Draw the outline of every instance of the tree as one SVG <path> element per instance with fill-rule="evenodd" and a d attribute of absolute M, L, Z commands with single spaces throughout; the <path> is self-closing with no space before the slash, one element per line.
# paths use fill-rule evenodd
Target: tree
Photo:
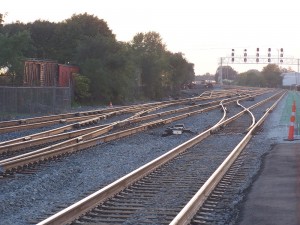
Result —
<path fill-rule="evenodd" d="M 32 23 L 25 24 L 18 22 L 11 24 L 7 24 L 0 29 L 0 68 L 3 67 L 9 68 L 8 72 L 11 76 L 14 83 L 21 84 L 23 71 L 23 60 L 26 58 L 43 58 L 56 60 L 60 63 L 77 64 L 81 69 L 81 74 L 85 75 L 76 77 L 77 81 L 75 93 L 78 101 L 89 100 L 97 102 L 107 102 L 112 101 L 120 103 L 136 98 L 145 97 L 152 99 L 161 99 L 166 93 L 173 92 L 178 92 L 180 88 L 183 84 L 190 83 L 194 78 L 194 65 L 188 62 L 182 53 L 173 53 L 168 51 L 159 34 L 155 32 L 139 33 L 134 36 L 132 41 L 128 43 L 118 42 L 106 22 L 92 15 L 86 13 L 77 15 L 75 13 L 71 18 L 59 23 L 38 20 Z M 3 21 L 3 14 L 0 14 L 0 26 Z"/>
<path fill-rule="evenodd" d="M 263 85 L 263 82 L 261 73 L 257 70 L 249 70 L 249 71 L 242 73 L 238 75 L 237 84 L 243 86 L 247 86 L 258 87 Z"/>
<path fill-rule="evenodd" d="M 282 72 L 278 66 L 279 65 L 273 64 L 269 64 L 265 67 L 264 67 L 261 73 L 264 81 L 264 86 L 269 87 L 274 87 L 272 88 L 279 87 L 282 85 L 282 77 L 280 76 Z"/>
<path fill-rule="evenodd" d="M 46 21 L 37 20 L 35 22 L 27 24 L 29 30 L 35 47 L 36 49 L 35 53 L 34 53 L 30 55 L 34 58 L 51 59 L 56 59 L 57 43 L 56 39 L 57 39 L 56 33 L 57 34 L 56 30 L 58 29 L 58 25 L 54 23 Z"/>
<path fill-rule="evenodd" d="M 111 101 L 119 103 L 126 101 L 128 97 L 132 94 L 134 79 L 133 77 L 134 69 L 129 51 L 127 46 L 122 43 L 116 42 L 113 38 L 99 35 L 95 37 L 86 37 L 86 39 L 81 41 L 79 46 L 77 48 L 76 56 L 77 56 L 76 60 L 81 68 L 83 73 L 92 81 L 90 90 L 94 101 L 108 102 Z"/>
<path fill-rule="evenodd" d="M 194 65 L 189 63 L 188 62 L 184 57 L 185 56 L 181 53 L 169 53 L 169 73 L 170 87 L 172 91 L 173 94 L 178 94 L 181 88 L 184 84 L 188 84 L 192 82 L 195 78 L 194 67 Z"/>
<path fill-rule="evenodd" d="M 25 52 L 32 47 L 31 44 L 31 40 L 29 32 L 25 31 L 23 31 L 11 36 L 0 34 L 0 68 L 8 68 L 8 70 L 6 74 L 10 76 L 11 80 L 11 82 L 14 86 L 15 84 L 19 85 L 22 84 L 23 76 L 23 66 L 24 68 L 23 62 L 25 58 Z"/>
<path fill-rule="evenodd" d="M 0 13 L 0 29 L 3 25 L 4 19 L 4 15 Z"/>
<path fill-rule="evenodd" d="M 15 35 L 19 33 L 19 32 L 28 31 L 28 26 L 25 24 L 19 21 L 16 22 L 11 24 L 7 24 L 5 25 L 0 29 L 0 33 L 5 34 L 9 36 Z"/>
<path fill-rule="evenodd" d="M 143 87 L 143 94 L 147 97 L 153 99 L 157 99 L 161 98 L 163 94 L 162 87 L 162 79 L 164 72 L 164 70 L 167 66 L 167 61 L 165 56 L 166 48 L 165 44 L 162 43 L 162 40 L 159 34 L 155 32 L 149 32 L 147 33 L 139 33 L 135 35 L 131 43 L 134 55 L 136 56 L 135 59 L 136 64 L 140 71 L 141 77 L 141 83 Z"/>
<path fill-rule="evenodd" d="M 233 82 L 237 77 L 237 72 L 230 66 L 219 66 L 215 75 L 215 79 L 218 83 L 219 79 L 219 72 L 222 68 L 222 76 L 223 82 L 225 79 L 225 81 L 227 80 L 229 82 Z"/>
<path fill-rule="evenodd" d="M 77 101 L 79 102 L 87 100 L 91 95 L 90 90 L 89 91 L 91 80 L 85 76 L 79 74 L 75 74 L 74 77 L 75 85 L 74 89 L 75 101 Z"/>
<path fill-rule="evenodd" d="M 58 25 L 58 28 L 56 34 L 58 38 L 56 42 L 56 48 L 59 49 L 58 60 L 63 63 L 68 62 L 74 62 L 74 58 L 76 58 L 76 50 L 78 45 L 80 45 L 80 41 L 84 41 L 88 38 L 95 38 L 99 36 L 99 35 L 108 38 L 115 39 L 115 35 L 113 35 L 111 30 L 108 27 L 106 22 L 92 15 L 84 14 L 80 14 L 78 15 L 74 14 L 71 18 L 66 20 Z"/>

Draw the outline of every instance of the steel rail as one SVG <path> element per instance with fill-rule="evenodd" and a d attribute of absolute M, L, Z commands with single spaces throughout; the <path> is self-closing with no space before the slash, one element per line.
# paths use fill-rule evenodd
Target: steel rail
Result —
<path fill-rule="evenodd" d="M 57 124 L 61 123 L 74 122 L 78 122 L 78 127 L 82 124 L 95 123 L 103 116 L 95 117 L 92 112 L 92 115 L 89 115 L 65 119 L 60 119 L 42 122 L 35 122 L 35 118 L 38 120 L 46 117 L 39 117 L 31 118 L 22 120 L 22 124 L 17 125 L 0 127 L 0 134 L 5 133 L 22 130 L 38 128 Z M 185 103 L 192 100 L 206 100 L 210 98 L 205 97 L 201 97 L 197 96 L 197 97 L 190 98 L 179 100 L 175 100 L 167 102 L 162 102 L 145 104 L 129 106 L 123 109 L 115 111 L 115 109 L 106 109 L 110 112 L 105 115 L 113 114 L 111 115 L 116 115 L 120 112 L 135 112 L 141 109 L 148 108 L 153 105 L 156 106 L 164 107 L 164 105 L 172 105 Z M 70 129 L 74 126 L 68 125 L 61 128 L 61 129 L 57 128 L 56 131 L 57 133 L 60 130 L 66 129 L 65 127 Z M 84 112 L 79 115 L 90 114 L 89 111 L 86 113 Z M 50 119 L 51 117 L 55 118 L 55 116 L 45 116 Z M 11 121 L 5 121 L 1 123 L 7 123 Z M 47 131 L 43 132 L 43 134 L 43 135 L 47 134 Z M 14 123 L 17 121 L 12 121 L 10 122 Z M 86 121 L 84 122 L 79 122 L 77 121 Z M 4 145 L 1 142 L 0 145 Z M 28 122 L 28 120 L 31 121 L 32 122 Z"/>
<path fill-rule="evenodd" d="M 232 121 L 235 120 L 240 117 L 246 112 L 247 112 L 247 109 L 244 109 L 244 110 L 240 112 L 228 119 L 224 121 L 219 124 L 217 124 L 221 126 L 214 125 L 216 126 L 212 127 L 212 131 L 210 132 L 214 133 L 218 131 L 221 128 L 225 126 Z M 259 106 L 259 105 L 263 104 L 268 101 L 272 99 L 277 97 L 279 95 L 286 92 L 287 91 L 282 91 L 278 93 L 277 93 L 272 96 L 249 107 L 248 106 L 248 110 L 252 109 Z"/>
<path fill-rule="evenodd" d="M 68 152 L 68 146 L 79 145 L 84 142 L 85 143 L 91 142 L 91 146 L 94 146 L 91 138 L 105 133 L 113 128 L 117 126 L 121 126 L 142 120 L 149 119 L 150 115 L 143 118 L 137 118 L 129 121 L 126 119 L 122 121 L 115 122 L 115 123 L 99 130 L 94 131 L 90 133 L 53 145 L 37 150 L 20 155 L 13 157 L 0 161 L 0 172 L 4 172 L 13 169 L 19 168 L 29 164 L 38 162 L 42 153 L 44 161 L 48 157 L 53 157 L 53 153 L 47 156 L 47 152 L 55 152 L 55 154 L 60 155 L 61 152 L 65 153 L 65 147 Z M 141 131 L 148 129 L 150 123 L 146 123 L 146 124 L 133 128 L 124 131 L 118 132 L 108 135 L 99 138 L 101 143 L 117 139 L 123 137 L 128 136 Z M 151 126 L 155 125 L 166 124 L 197 114 L 212 110 L 221 106 L 215 105 L 206 108 L 183 114 L 162 120 L 160 119 L 156 121 L 150 122 Z M 236 100 L 232 100 L 225 103 L 228 104 Z M 164 113 L 170 113 L 174 111 L 174 110 L 169 111 Z M 160 113 L 159 115 L 154 115 L 157 117 L 161 117 Z M 246 99 L 250 97 L 248 96 L 243 98 Z M 57 149 L 61 151 L 53 151 Z"/>
<path fill-rule="evenodd" d="M 42 122 L 26 124 L 19 125 L 15 126 L 5 127 L 0 128 L 0 134 L 5 133 L 23 130 L 30 129 L 34 129 L 49 126 L 57 124 L 66 123 L 70 123 L 79 122 L 80 125 L 81 121 L 88 121 L 84 123 L 88 123 L 90 121 L 94 121 L 102 119 L 108 117 L 108 115 L 115 115 L 117 111 L 116 112 L 112 112 L 97 116 L 93 115 L 83 116 L 57 120 Z M 133 111 L 129 109 L 124 111 L 129 113 Z M 72 127 L 73 125 L 74 124 L 70 125 L 65 126 L 67 127 Z"/>
<path fill-rule="evenodd" d="M 37 138 L 47 137 L 64 132 L 72 129 L 77 128 L 85 124 L 97 123 L 98 121 L 106 119 L 112 116 L 116 115 L 117 112 L 112 112 L 97 117 L 95 118 L 94 116 L 92 120 L 90 119 L 76 123 L 71 124 L 49 130 L 34 134 L 23 137 L 17 138 L 15 139 L 2 142 L 0 142 L 0 146 L 10 145 L 13 144 L 22 142 L 26 142 L 30 140 L 39 139 Z"/>
<path fill-rule="evenodd" d="M 4 163 L 33 155 L 39 154 L 48 151 L 55 149 L 60 148 L 74 144 L 84 141 L 108 132 L 112 130 L 118 123 L 119 122 L 116 122 L 109 125 L 103 127 L 99 129 L 99 128 L 87 134 L 84 133 L 82 136 L 79 136 L 77 132 L 73 138 L 72 136 L 75 134 L 63 134 L 63 137 L 70 136 L 72 137 L 72 138 L 68 140 L 55 144 L 30 152 L 19 155 L 6 159 L 0 161 L 0 165 Z M 62 135 L 56 136 L 51 137 L 50 136 L 51 140 L 60 139 Z M 38 143 L 42 141 L 44 141 L 44 139 L 40 140 L 41 139 L 37 140 Z M 18 146 L 13 146 L 15 150 L 15 147 L 20 147 L 19 143 Z M 20 143 L 21 145 L 28 144 L 26 143 Z M 5 150 L 10 150 L 10 146 Z M 28 143 L 30 145 L 32 143 Z M 81 133 L 81 131 L 78 132 Z M 0 150 L 2 150 L 1 147 Z"/>
<path fill-rule="evenodd" d="M 189 224 L 194 216 L 201 207 L 207 198 L 217 185 L 233 163 L 251 139 L 253 135 L 252 135 L 255 129 L 260 126 L 269 114 L 275 107 L 285 94 L 285 91 L 279 98 L 265 113 L 260 119 L 248 132 L 242 140 L 233 150 L 229 155 L 211 176 L 203 185 L 199 190 L 186 205 L 172 221 L 169 225 L 184 225 Z"/>
<path fill-rule="evenodd" d="M 251 117 L 252 118 L 252 122 L 250 126 L 246 129 L 247 132 L 254 126 L 256 121 L 255 117 L 251 111 L 250 110 L 239 103 L 239 99 L 237 102 L 237 105 L 245 109 L 246 111 L 247 109 L 247 111 Z"/>
<path fill-rule="evenodd" d="M 25 124 L 18 125 L 14 126 L 2 127 L 0 129 L 0 134 L 5 133 L 23 130 L 30 129 L 34 129 L 63 123 L 71 123 L 78 122 L 77 126 L 78 125 L 82 124 L 86 124 L 90 122 L 95 122 L 104 118 L 107 118 L 109 114 L 110 115 L 119 115 L 117 114 L 121 112 L 124 113 L 129 113 L 134 112 L 141 109 L 137 108 L 128 108 L 122 110 L 109 112 L 105 114 L 97 116 L 93 115 L 88 115 L 63 119 L 49 121 Z M 65 127 L 72 127 L 73 123 L 72 125 L 68 125 Z M 60 128 L 56 129 L 59 130 L 59 129 Z"/>
<path fill-rule="evenodd" d="M 98 136 L 97 133 L 97 127 L 88 128 L 83 130 L 70 132 L 68 133 L 54 135 L 57 133 L 72 129 L 74 125 L 73 123 L 72 125 L 66 126 L 49 131 L 47 133 L 43 132 L 39 135 L 35 135 L 29 136 L 22 138 L 16 139 L 2 143 L 0 143 L 0 154 L 17 151 L 23 148 L 30 147 L 34 147 L 34 146 L 60 140 L 74 138 L 79 136 L 84 135 L 90 132 L 91 135 L 88 135 L 90 138 Z M 132 117 L 123 120 L 123 122 L 119 121 L 119 126 L 126 126 L 127 124 L 131 124 L 141 122 L 147 120 L 156 118 L 172 114 L 177 113 L 185 112 L 200 107 L 212 105 L 220 103 L 218 99 L 217 101 L 213 101 L 208 103 L 200 104 L 179 109 L 171 110 L 160 113 L 150 115 L 142 116 L 138 113 Z M 231 99 L 225 99 L 221 101 L 231 101 L 234 99 L 230 98 Z M 235 97 L 243 101 L 246 98 Z M 81 122 L 84 123 L 90 123 L 90 120 Z M 99 118 L 97 118 L 97 121 L 91 120 L 94 124 L 97 122 Z M 153 109 L 149 109 L 146 113 L 152 111 Z M 155 107 L 154 109 L 160 108 L 161 107 Z M 101 130 L 99 134 L 103 134 Z M 104 115 L 103 118 L 107 118 Z M 98 128 L 102 128 L 101 126 Z M 145 113 L 145 111 L 142 112 Z"/>
<path fill-rule="evenodd" d="M 83 126 L 94 124 L 98 123 L 101 120 L 103 120 L 111 117 L 117 115 L 134 112 L 140 109 L 140 106 L 139 108 L 133 107 L 135 108 L 121 110 L 107 113 L 96 117 L 94 116 L 90 119 L 84 120 L 77 123 L 70 124 L 65 126 L 45 131 L 39 133 L 26 136 L 7 141 L 1 142 L 0 141 L 0 146 L 12 145 L 13 144 L 21 142 L 23 143 L 31 140 L 38 139 L 44 137 L 48 137 L 57 134 Z"/>
<path fill-rule="evenodd" d="M 125 120 L 116 122 L 112 125 L 106 127 L 81 136 L 76 138 L 73 138 L 69 140 L 37 150 L 10 158 L 0 161 L 0 172 L 4 172 L 10 170 L 22 167 L 25 165 L 38 162 L 42 153 L 46 157 L 43 160 L 47 159 L 47 152 L 51 152 L 56 149 L 61 149 L 65 146 L 80 145 L 81 141 L 86 143 L 93 138 L 107 132 L 113 128 L 117 126 L 122 126 L 129 123 L 130 124 L 133 122 Z M 197 114 L 212 110 L 221 106 L 219 105 L 213 106 L 191 112 L 169 118 L 162 120 L 154 121 L 150 124 L 160 125 L 158 124 L 166 124 Z M 105 136 L 103 140 L 108 141 L 133 134 L 135 129 L 138 131 L 143 131 L 146 129 L 139 129 L 145 125 L 143 125 L 138 127 L 127 130 L 131 132 L 127 132 L 126 130 L 122 132 L 127 134 L 120 137 L 118 132 L 110 135 Z M 233 102 L 237 100 L 227 99 L 231 100 L 223 104 L 228 104 Z M 252 96 L 248 96 L 241 98 L 245 100 Z M 134 119 L 141 121 L 143 117 Z M 244 111 L 240 112 L 240 117 L 244 113 L 245 109 Z M 228 123 L 234 119 L 234 118 L 226 122 Z M 220 126 L 224 126 L 224 121 Z M 60 155 L 59 150 L 56 154 Z M 60 151 L 65 153 L 64 149 Z M 150 116 L 144 116 L 147 118 Z M 50 157 L 53 157 L 52 153 Z M 226 111 L 223 112 L 226 114 Z M 172 110 L 168 112 L 172 112 Z M 218 123 L 222 120 L 222 118 Z M 216 124 L 214 127 L 216 128 Z"/>
<path fill-rule="evenodd" d="M 110 198 L 118 193 L 138 180 L 174 158 L 179 154 L 185 151 L 198 143 L 207 137 L 211 135 L 212 128 L 210 128 L 205 131 L 171 150 L 141 167 L 126 175 L 122 177 L 114 182 L 79 201 L 64 209 L 44 220 L 37 224 L 40 225 L 46 225 L 53 224 L 57 225 L 70 223 L 91 210 L 106 200 Z M 214 125 L 217 126 L 221 126 L 221 123 Z"/>
<path fill-rule="evenodd" d="M 6 121 L 1 121 L 0 124 L 0 128 L 6 127 L 15 126 L 22 124 L 28 124 L 42 122 L 57 120 L 65 119 L 73 117 L 85 116 L 98 114 L 107 113 L 113 111 L 122 109 L 129 108 L 129 106 L 125 106 L 121 107 L 118 107 L 101 109 L 97 110 L 87 111 L 70 113 L 55 115 L 45 116 L 39 117 L 35 117 L 23 119 Z"/>
<path fill-rule="evenodd" d="M 39 138 L 29 139 L 25 141 L 22 142 L 10 143 L 6 145 L 0 146 L 0 155 L 4 154 L 5 153 L 10 153 L 14 152 L 31 147 L 39 146 L 40 145 L 59 141 L 77 137 L 85 134 L 88 132 L 90 132 L 101 129 L 108 126 L 110 124 L 103 124 L 105 125 L 100 125 L 83 129 L 79 130 L 72 131 L 67 133 L 62 133 Z M 26 137 L 23 138 L 26 139 Z"/>
<path fill-rule="evenodd" d="M 143 104 L 137 105 L 127 106 L 105 109 L 89 111 L 80 112 L 63 114 L 47 116 L 30 118 L 17 120 L 5 121 L 0 122 L 0 134 L 15 131 L 27 129 L 37 128 L 51 125 L 55 124 L 68 122 L 81 121 L 80 116 L 81 118 L 83 114 L 87 118 L 92 118 L 89 115 L 101 114 L 102 113 L 112 112 L 116 110 L 122 110 L 132 108 L 146 108 L 150 106 L 156 105 L 157 106 L 167 104 L 178 104 L 186 102 L 192 100 L 200 100 L 211 99 L 208 97 L 196 96 L 198 97 L 189 98 L 178 100 L 166 101 L 150 103 Z M 225 93 L 226 94 L 221 94 L 224 96 L 229 95 Z M 216 97 L 221 97 L 220 95 Z"/>
<path fill-rule="evenodd" d="M 27 153 L 7 159 L 0 161 L 0 172 L 8 171 L 6 170 L 19 167 L 29 164 L 27 163 L 33 163 L 39 160 L 40 154 L 46 154 L 47 151 L 58 149 L 76 144 L 81 145 L 77 142 L 83 142 L 84 140 L 86 144 L 90 140 L 87 138 L 85 138 L 81 137 L 74 138 L 65 142 L 53 145 L 31 152 Z M 156 125 L 163 124 L 167 124 L 172 122 L 178 120 L 185 118 L 192 115 L 204 112 L 215 109 L 219 107 L 218 105 L 202 109 L 192 112 L 173 117 L 163 120 L 160 119 L 150 123 Z M 105 142 L 136 133 L 134 130 L 140 131 L 144 131 L 146 129 L 140 127 L 148 126 L 149 122 L 145 124 L 131 129 L 105 136 L 102 139 L 100 136 L 100 142 Z M 140 121 L 144 118 L 137 118 L 130 121 L 125 120 L 116 122 L 113 126 L 103 128 L 96 131 L 91 132 L 93 133 L 104 134 L 107 130 L 112 128 L 117 125 L 122 126 L 129 123 L 132 123 L 132 121 Z M 19 161 L 23 158 L 27 160 Z M 149 119 L 149 116 L 144 116 L 148 119 Z M 162 115 L 157 115 L 155 116 L 159 117 Z M 91 135 L 90 133 L 86 135 Z"/>
<path fill-rule="evenodd" d="M 133 107 L 137 107 L 146 108 L 152 105 L 158 105 L 166 103 L 164 102 L 155 102 L 153 103 L 140 104 L 138 105 L 124 106 L 109 108 L 105 108 L 103 109 L 86 111 L 70 113 L 54 115 L 45 116 L 39 117 L 35 117 L 23 119 L 6 121 L 0 121 L 0 128 L 15 126 L 23 124 L 30 124 L 34 123 L 50 121 L 57 120 L 63 120 L 69 118 L 83 116 L 94 115 L 99 114 L 112 112 L 116 110 L 121 110 L 128 109 Z M 179 101 L 183 101 L 181 100 L 176 100 Z"/>
<path fill-rule="evenodd" d="M 23 119 L 6 121 L 0 121 L 0 128 L 15 126 L 26 124 L 38 123 L 56 120 L 57 121 L 63 120 L 69 118 L 76 117 L 93 115 L 112 112 L 116 110 L 121 110 L 128 109 L 133 107 L 137 108 L 146 108 L 150 106 L 156 105 L 160 105 L 172 102 L 172 103 L 188 101 L 190 99 L 182 99 L 180 100 L 166 101 L 150 103 L 127 106 L 124 106 L 111 108 L 107 108 L 96 110 L 85 111 L 79 112 L 70 113 L 54 115 L 45 116 L 39 117 L 35 117 Z M 194 98 L 198 98 L 200 97 L 196 97 Z"/>

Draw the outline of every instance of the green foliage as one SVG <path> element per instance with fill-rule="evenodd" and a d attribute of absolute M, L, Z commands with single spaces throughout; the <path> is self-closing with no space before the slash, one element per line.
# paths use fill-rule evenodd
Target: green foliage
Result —
<path fill-rule="evenodd" d="M 4 19 L 4 15 L 0 13 L 0 27 L 4 26 L 3 25 Z"/>
<path fill-rule="evenodd" d="M 167 94 L 176 94 L 183 84 L 191 82 L 195 77 L 193 65 L 187 62 L 182 53 L 172 53 L 167 51 L 165 44 L 162 43 L 162 40 L 159 34 L 155 32 L 149 32 L 147 33 L 139 33 L 135 35 L 131 43 L 138 73 L 139 82 L 144 96 L 151 99 L 159 99 Z"/>
<path fill-rule="evenodd" d="M 87 37 L 88 38 L 96 38 L 97 36 L 101 36 L 109 38 L 115 40 L 115 37 L 112 32 L 108 27 L 106 22 L 94 16 L 86 14 L 81 14 L 77 15 L 75 14 L 69 19 L 59 24 L 56 33 L 57 41 L 56 39 L 57 44 L 58 54 L 57 56 L 59 61 L 63 63 L 68 62 L 74 62 L 76 57 L 76 50 L 81 41 L 85 41 Z"/>
<path fill-rule="evenodd" d="M 90 83 L 91 83 L 90 79 L 85 76 L 83 76 L 79 74 L 75 74 L 74 76 L 74 80 L 75 84 L 74 89 L 75 101 L 77 102 L 81 102 L 87 100 L 91 95 L 90 90 L 89 92 L 90 87 Z"/>
<path fill-rule="evenodd" d="M 134 73 L 134 68 L 132 65 L 131 56 L 127 46 L 121 43 L 119 43 L 110 37 L 105 37 L 101 35 L 97 35 L 95 38 L 87 37 L 81 41 L 76 53 L 77 57 L 76 61 L 77 61 L 81 68 L 83 73 L 93 81 L 91 84 L 92 100 L 98 102 L 96 101 L 106 102 L 113 101 L 117 103 L 121 103 L 127 100 L 133 95 L 132 90 L 134 81 L 132 77 Z"/>
<path fill-rule="evenodd" d="M 149 32 L 147 33 L 139 33 L 135 35 L 131 43 L 133 49 L 133 53 L 135 56 L 135 60 L 136 64 L 140 71 L 140 76 L 143 94 L 148 97 L 152 99 L 157 99 L 162 97 L 162 82 L 161 78 L 163 73 L 166 66 L 166 61 L 164 57 L 164 54 L 166 50 L 161 38 L 159 34 L 155 32 Z"/>
<path fill-rule="evenodd" d="M 280 76 L 282 72 L 278 66 L 279 65 L 273 64 L 269 64 L 265 67 L 264 67 L 261 73 L 264 80 L 264 86 L 269 87 L 274 87 L 272 88 L 280 87 L 282 83 L 282 77 Z"/>
<path fill-rule="evenodd" d="M 264 67 L 262 71 L 260 72 L 256 70 L 250 70 L 244 73 L 241 73 L 238 78 L 237 83 L 238 85 L 249 86 L 271 87 L 274 88 L 280 87 L 282 84 L 282 77 L 280 76 L 283 71 L 283 70 L 278 67 L 278 65 L 274 64 L 269 64 L 265 67 Z"/>
<path fill-rule="evenodd" d="M 169 60 L 167 76 L 167 79 L 166 79 L 168 83 L 169 84 L 164 86 L 169 86 L 171 93 L 176 95 L 184 84 L 188 84 L 192 82 L 195 78 L 194 69 L 194 65 L 187 62 L 182 53 L 170 53 L 170 51 L 168 55 Z"/>
<path fill-rule="evenodd" d="M 55 60 L 56 56 L 56 51 L 57 40 L 56 42 L 57 36 L 57 29 L 58 29 L 56 24 L 46 21 L 45 21 L 38 20 L 33 23 L 28 24 L 32 40 L 36 49 L 36 51 L 35 52 L 30 54 L 32 58 L 50 59 L 54 58 Z"/>
<path fill-rule="evenodd" d="M 222 66 L 222 72 L 223 84 L 225 79 L 225 82 L 227 79 L 227 82 L 231 83 L 236 80 L 237 76 L 237 72 L 230 66 Z M 215 81 L 219 82 L 219 70 L 221 70 L 221 66 L 219 66 L 215 75 Z"/>
<path fill-rule="evenodd" d="M 140 99 L 161 99 L 164 95 L 177 94 L 183 84 L 190 83 L 194 78 L 194 65 L 188 62 L 182 53 L 172 53 L 168 51 L 159 34 L 155 32 L 139 33 L 134 36 L 132 41 L 128 43 L 118 42 L 106 22 L 92 15 L 85 14 L 73 15 L 70 19 L 58 23 L 38 20 L 32 23 L 24 24 L 19 22 L 3 26 L 0 30 L 0 67 L 8 67 L 13 83 L 22 84 L 23 64 L 23 59 L 28 58 L 53 59 L 61 63 L 67 63 L 79 65 L 84 76 L 75 75 L 75 95 L 76 101 L 89 101 L 107 103 L 111 101 L 115 104 Z M 0 14 L 0 26 L 4 16 Z"/>
<path fill-rule="evenodd" d="M 237 79 L 237 84 L 243 86 L 248 86 L 257 87 L 262 86 L 262 77 L 260 72 L 256 70 L 250 70 L 244 73 L 239 74 L 238 81 Z"/>
<path fill-rule="evenodd" d="M 24 53 L 29 50 L 32 46 L 31 45 L 31 40 L 29 32 L 25 31 L 23 31 L 10 36 L 1 34 L 0 35 L 0 68 L 8 68 L 6 75 L 10 76 L 11 84 L 16 85 L 20 85 L 22 84 L 23 76 L 23 66 L 24 68 L 23 62 L 25 58 L 25 57 Z"/>

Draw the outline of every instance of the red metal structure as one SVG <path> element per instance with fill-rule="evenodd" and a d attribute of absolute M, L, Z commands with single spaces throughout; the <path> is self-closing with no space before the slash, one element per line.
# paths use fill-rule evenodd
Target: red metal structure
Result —
<path fill-rule="evenodd" d="M 23 82 L 24 86 L 54 86 L 67 87 L 72 86 L 74 81 L 73 77 L 74 73 L 79 73 L 80 69 L 78 66 L 65 64 L 59 64 L 55 61 L 51 60 L 46 60 L 30 59 L 25 61 L 24 70 L 24 77 Z"/>
<path fill-rule="evenodd" d="M 73 83 L 73 76 L 75 73 L 79 73 L 80 68 L 78 66 L 72 65 L 62 64 L 58 64 L 58 75 L 59 73 L 58 80 L 58 86 L 65 87 L 71 86 Z"/>

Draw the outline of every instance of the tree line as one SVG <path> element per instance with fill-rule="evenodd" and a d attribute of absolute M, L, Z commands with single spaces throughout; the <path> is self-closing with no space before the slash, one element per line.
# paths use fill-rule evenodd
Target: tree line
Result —
<path fill-rule="evenodd" d="M 276 64 L 268 64 L 267 66 L 263 67 L 262 71 L 257 70 L 253 69 L 239 74 L 230 66 L 222 66 L 222 70 L 223 83 L 226 84 L 231 84 L 243 86 L 259 87 L 263 87 L 278 88 L 282 87 L 282 78 L 281 74 L 284 73 L 290 72 L 294 71 L 290 68 L 288 68 L 288 69 L 280 67 Z M 221 67 L 219 67 L 215 75 L 215 80 L 218 82 L 220 79 L 220 75 L 219 71 Z"/>
<path fill-rule="evenodd" d="M 121 103 L 142 99 L 157 100 L 170 95 L 177 95 L 182 86 L 194 80 L 194 64 L 189 63 L 182 52 L 174 53 L 168 50 L 159 33 L 151 31 L 146 33 L 137 33 L 130 42 L 119 42 L 105 21 L 95 16 L 85 13 L 83 14 L 75 14 L 70 18 L 57 23 L 39 20 L 26 24 L 18 22 L 2 25 L 6 17 L 0 13 L 0 68 L 9 68 L 5 72 L 8 78 L 7 85 L 22 85 L 24 60 L 27 58 L 48 59 L 56 60 L 61 63 L 78 65 L 81 69 L 81 73 L 75 76 L 75 96 L 77 102 L 99 102 L 106 103 L 110 101 Z"/>

